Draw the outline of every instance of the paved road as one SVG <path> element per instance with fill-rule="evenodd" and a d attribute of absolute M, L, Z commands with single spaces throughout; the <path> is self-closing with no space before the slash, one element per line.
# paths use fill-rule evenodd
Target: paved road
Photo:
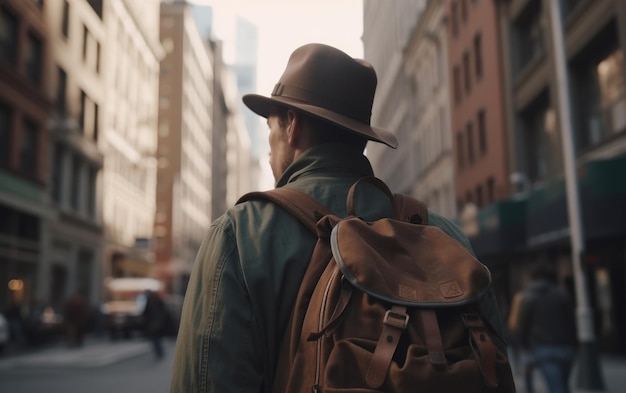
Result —
<path fill-rule="evenodd" d="M 62 346 L 43 350 L 39 352 L 9 357 L 0 358 L 0 392 L 39 393 L 54 393 L 58 392 L 69 393 L 140 393 L 144 392 L 157 393 L 169 393 L 174 341 L 169 339 L 165 344 L 166 356 L 158 361 L 153 355 L 147 342 L 139 339 L 129 341 L 112 343 L 105 341 L 89 342 L 81 349 L 71 349 Z"/>

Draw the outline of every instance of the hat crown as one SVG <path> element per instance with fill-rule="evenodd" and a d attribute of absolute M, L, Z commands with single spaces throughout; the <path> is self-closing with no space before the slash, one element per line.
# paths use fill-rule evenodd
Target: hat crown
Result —
<path fill-rule="evenodd" d="M 372 66 L 365 61 L 353 58 L 341 51 L 329 46 L 321 44 L 309 44 L 296 49 L 291 55 L 285 70 L 271 95 L 285 97 L 301 102 L 334 111 L 369 125 L 377 81 L 377 76 Z"/>

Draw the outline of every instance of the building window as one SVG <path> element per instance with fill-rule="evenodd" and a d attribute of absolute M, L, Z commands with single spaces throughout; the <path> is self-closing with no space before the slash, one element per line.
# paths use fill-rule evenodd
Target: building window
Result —
<path fill-rule="evenodd" d="M 481 155 L 485 155 L 487 152 L 487 146 L 486 123 L 486 119 L 485 110 L 481 109 L 478 113 L 477 120 L 478 133 L 479 143 L 479 151 Z"/>
<path fill-rule="evenodd" d="M 471 69 L 470 56 L 469 52 L 466 51 L 463 55 L 463 59 L 464 79 L 464 85 L 466 94 L 469 94 L 471 90 Z"/>
<path fill-rule="evenodd" d="M 512 46 L 513 62 L 516 74 L 523 71 L 527 65 L 531 63 L 536 58 L 540 56 L 544 53 L 544 32 L 541 23 L 541 1 L 537 0 L 532 0 L 527 6 L 518 19 L 513 23 L 512 34 L 513 45 Z"/>
<path fill-rule="evenodd" d="M 87 58 L 88 44 L 89 36 L 89 32 L 87 26 L 83 25 L 83 32 L 82 51 L 82 58 L 84 62 Z"/>
<path fill-rule="evenodd" d="M 28 79 L 36 85 L 39 85 L 41 81 L 43 53 L 43 47 L 40 39 L 29 33 L 26 44 L 26 75 Z"/>
<path fill-rule="evenodd" d="M 9 166 L 9 161 L 11 150 L 11 140 L 12 118 L 12 112 L 11 108 L 7 105 L 0 102 L 0 166 L 5 167 Z"/>
<path fill-rule="evenodd" d="M 81 169 L 81 162 L 78 156 L 74 155 L 72 159 L 71 175 L 70 182 L 70 205 L 74 211 L 78 211 L 80 207 L 80 203 L 81 181 L 80 177 Z"/>
<path fill-rule="evenodd" d="M 468 163 L 469 165 L 473 164 L 474 160 L 473 131 L 473 125 L 470 121 L 466 126 L 467 134 L 467 145 Z"/>
<path fill-rule="evenodd" d="M 489 177 L 487 181 L 487 187 L 486 185 L 487 191 L 487 203 L 490 204 L 494 202 L 495 200 L 495 180 L 493 177 Z"/>
<path fill-rule="evenodd" d="M 99 17 L 101 19 L 102 19 L 103 13 L 103 0 L 88 0 L 88 2 L 91 7 L 94 11 Z"/>
<path fill-rule="evenodd" d="M 475 72 L 477 79 L 481 78 L 483 74 L 483 70 L 482 47 L 482 37 L 481 33 L 477 33 L 474 38 L 474 50 L 475 68 Z"/>
<path fill-rule="evenodd" d="M 523 140 L 525 151 L 524 157 L 526 162 L 526 172 L 530 181 L 535 182 L 545 180 L 551 175 L 556 172 L 556 158 L 558 139 L 556 134 L 555 119 L 555 112 L 549 107 L 549 97 L 547 92 L 544 92 L 523 111 L 520 116 Z"/>
<path fill-rule="evenodd" d="M 458 104 L 461 100 L 461 71 L 459 66 L 455 64 L 453 74 L 454 82 L 453 80 L 454 86 L 454 94 L 455 102 Z"/>
<path fill-rule="evenodd" d="M 461 169 L 463 168 L 465 164 L 464 159 L 464 141 L 463 132 L 458 130 L 457 135 L 457 154 L 458 168 Z"/>
<path fill-rule="evenodd" d="M 458 22 L 458 3 L 454 0 L 451 5 L 451 26 L 453 38 L 458 36 L 459 29 Z"/>
<path fill-rule="evenodd" d="M 66 73 L 63 69 L 59 67 L 57 71 L 58 75 L 57 84 L 57 89 L 56 100 L 57 112 L 62 115 L 66 114 L 67 108 L 67 101 L 66 97 L 67 87 L 67 77 Z"/>
<path fill-rule="evenodd" d="M 83 133 L 85 132 L 85 126 L 86 116 L 87 96 L 85 92 L 81 90 L 80 95 L 80 105 L 79 118 L 80 132 Z"/>
<path fill-rule="evenodd" d="M 64 0 L 63 6 L 62 17 L 62 24 L 61 22 L 62 30 L 62 35 L 66 38 L 68 37 L 69 29 L 69 20 L 70 6 L 68 0 Z"/>
<path fill-rule="evenodd" d="M 64 157 L 65 151 L 63 147 L 60 143 L 56 143 L 54 147 L 54 151 L 52 174 L 52 200 L 58 204 L 60 204 L 62 200 L 63 196 L 63 181 L 64 179 L 63 172 L 64 166 L 63 168 Z"/>
<path fill-rule="evenodd" d="M 22 173 L 29 176 L 36 177 L 38 164 L 39 132 L 37 124 L 30 120 L 24 120 L 21 138 L 19 160 L 19 168 Z"/>
<path fill-rule="evenodd" d="M 98 42 L 96 42 L 96 72 L 99 73 L 100 73 L 101 54 L 101 44 Z"/>
<path fill-rule="evenodd" d="M 94 104 L 94 115 L 93 134 L 93 138 L 97 143 L 99 136 L 99 106 L 96 104 Z"/>
<path fill-rule="evenodd" d="M 8 64 L 15 65 L 17 60 L 18 27 L 18 19 L 4 7 L 0 7 L 0 60 Z"/>
<path fill-rule="evenodd" d="M 96 218 L 96 199 L 97 169 L 91 168 L 89 171 L 88 185 L 87 194 L 87 212 L 89 216 L 94 219 Z"/>
<path fill-rule="evenodd" d="M 624 63 L 624 52 L 620 49 L 616 24 L 612 23 L 605 28 L 595 37 L 572 63 L 572 80 L 573 124 L 576 140 L 576 148 L 582 151 L 603 142 L 619 133 L 626 131 L 626 82 L 623 71 Z"/>

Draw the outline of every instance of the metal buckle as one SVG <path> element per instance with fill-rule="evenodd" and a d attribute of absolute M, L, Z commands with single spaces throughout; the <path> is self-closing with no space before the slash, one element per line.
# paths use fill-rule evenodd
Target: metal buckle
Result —
<path fill-rule="evenodd" d="M 408 326 L 409 316 L 408 314 L 400 314 L 396 313 L 391 310 L 387 310 L 384 317 L 383 322 L 384 324 L 398 328 L 404 329 Z M 396 319 L 392 319 L 392 317 Z"/>

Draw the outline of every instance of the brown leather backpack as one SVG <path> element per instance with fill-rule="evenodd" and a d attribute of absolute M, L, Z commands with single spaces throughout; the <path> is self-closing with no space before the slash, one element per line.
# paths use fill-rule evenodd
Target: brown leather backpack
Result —
<path fill-rule="evenodd" d="M 273 201 L 297 218 L 317 236 L 318 240 L 302 282 L 280 352 L 273 392 L 361 392 L 414 392 L 427 393 L 464 392 L 516 392 L 508 359 L 494 346 L 492 329 L 482 316 L 477 301 L 491 286 L 490 272 L 465 247 L 436 227 L 427 225 L 428 212 L 424 204 L 412 198 L 391 193 L 385 184 L 377 178 L 369 177 L 360 180 L 350 188 L 347 200 L 349 217 L 340 218 L 330 213 L 325 207 L 305 193 L 287 188 L 248 194 L 242 200 L 261 197 Z M 394 205 L 394 217 L 367 223 L 355 215 L 354 200 L 357 184 L 366 182 L 376 185 L 388 195 Z"/>

